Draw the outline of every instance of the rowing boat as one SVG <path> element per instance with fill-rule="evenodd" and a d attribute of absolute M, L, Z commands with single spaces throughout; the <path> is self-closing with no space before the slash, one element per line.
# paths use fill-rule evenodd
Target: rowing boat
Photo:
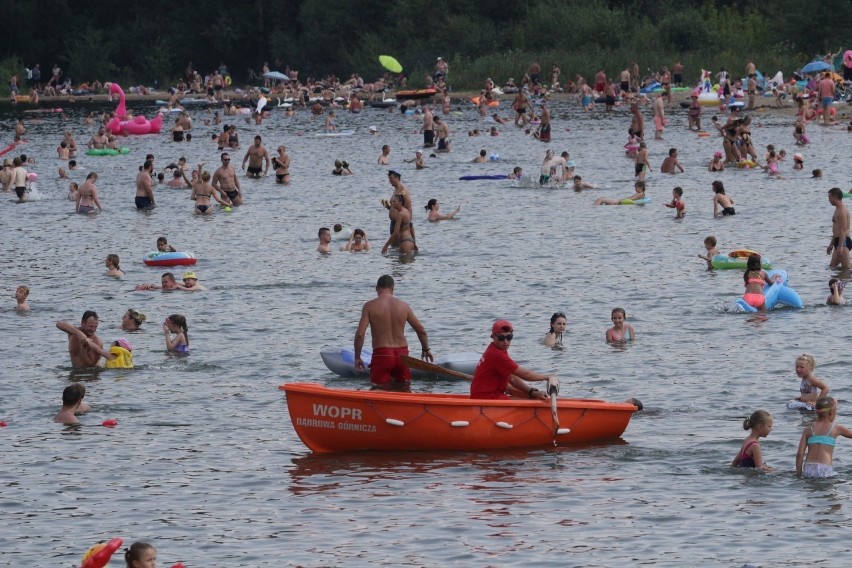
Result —
<path fill-rule="evenodd" d="M 617 439 L 621 437 L 637 407 L 628 403 L 614 403 L 590 399 L 558 399 L 557 411 L 559 427 L 554 434 L 554 423 L 549 400 L 526 399 L 490 400 L 470 399 L 467 395 L 330 389 L 314 383 L 286 383 L 278 388 L 284 390 L 291 420 L 299 438 L 312 451 L 322 453 L 362 450 L 401 450 L 405 451 L 456 450 L 467 451 L 548 446 L 556 443 L 565 445 Z"/>

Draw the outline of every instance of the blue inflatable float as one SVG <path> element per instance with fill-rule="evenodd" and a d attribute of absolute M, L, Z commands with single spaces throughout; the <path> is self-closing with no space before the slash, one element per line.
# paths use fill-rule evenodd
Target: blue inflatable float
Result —
<path fill-rule="evenodd" d="M 766 284 L 764 288 L 765 304 L 766 309 L 770 310 L 779 305 L 789 306 L 795 308 L 803 308 L 804 306 L 800 296 L 796 291 L 788 286 L 787 272 L 783 270 L 772 270 L 767 272 L 770 278 L 778 274 L 782 278 L 771 284 Z M 753 313 L 759 311 L 747 303 L 740 297 L 736 302 L 737 309 L 742 312 Z"/>

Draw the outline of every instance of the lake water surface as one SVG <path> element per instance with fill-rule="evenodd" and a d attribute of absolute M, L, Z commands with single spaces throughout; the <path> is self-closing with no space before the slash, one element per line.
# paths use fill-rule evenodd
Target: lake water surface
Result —
<path fill-rule="evenodd" d="M 134 178 L 146 152 L 155 153 L 157 170 L 180 157 L 219 164 L 204 110 L 194 110 L 193 142 L 171 143 L 167 134 L 129 138 L 129 156 L 78 158 L 85 170 L 71 174 L 80 183 L 88 170 L 97 170 L 104 214 L 88 217 L 75 214 L 53 156 L 65 127 L 84 145 L 95 128 L 82 125 L 87 108 L 30 122 L 23 151 L 37 159 L 39 201 L 17 205 L 10 193 L 0 197 L 2 235 L 0 418 L 9 424 L 0 430 L 0 565 L 72 567 L 91 544 L 116 536 L 155 544 L 162 567 L 181 560 L 188 566 L 742 566 L 840 565 L 849 553 L 851 446 L 841 440 L 835 454 L 836 479 L 820 482 L 796 479 L 793 463 L 804 417 L 784 406 L 799 390 L 793 362 L 800 353 L 812 353 L 839 403 L 839 420 L 848 424 L 848 308 L 826 307 L 831 209 L 825 193 L 833 185 L 849 190 L 851 141 L 845 130 L 810 126 L 805 172 L 792 172 L 792 117 L 755 111 L 753 135 L 760 152 L 769 142 L 789 152 L 778 181 L 760 171 L 730 169 L 714 176 L 705 167 L 721 140 L 687 132 L 685 110 L 674 110 L 662 143 L 646 128 L 654 172 L 648 178 L 649 206 L 593 207 L 594 198 L 632 195 L 633 163 L 624 156 L 628 112 L 583 114 L 572 104 L 556 102 L 552 144 L 540 144 L 509 123 L 498 137 L 467 137 L 467 130 L 491 127 L 469 108 L 446 118 L 455 134 L 452 154 L 427 159 L 426 171 L 407 163 L 422 140 L 415 117 L 370 108 L 355 117 L 340 110 L 337 123 L 356 132 L 340 139 L 313 136 L 321 127 L 304 113 L 287 120 L 278 109 L 261 127 L 238 122 L 243 149 L 233 153 L 237 165 L 256 132 L 272 152 L 282 142 L 291 150 L 293 184 L 282 188 L 271 177 L 242 181 L 247 204 L 203 218 L 194 216 L 188 191 L 157 186 L 158 209 L 144 214 L 133 209 Z M 618 443 L 507 452 L 311 454 L 293 432 L 280 383 L 312 381 L 334 387 L 365 389 L 365 380 L 337 378 L 322 365 L 320 349 L 351 344 L 362 303 L 373 297 L 377 277 L 394 275 L 397 296 L 409 302 L 428 330 L 434 355 L 485 349 L 492 321 L 505 317 L 516 325 L 512 356 L 530 369 L 559 374 L 562 395 L 622 401 L 634 395 L 646 403 Z M 709 271 L 696 256 L 711 233 L 722 250 L 749 248 L 761 251 L 788 274 L 807 307 L 754 318 L 728 311 L 743 289 L 741 271 Z M 58 319 L 76 322 L 87 308 L 98 311 L 104 341 L 126 335 L 134 345 L 135 370 L 75 371 L 69 368 L 65 335 L 54 327 Z M 379 200 L 390 196 L 385 167 L 375 165 L 382 144 L 392 145 L 392 160 L 414 197 L 419 254 L 411 263 L 378 253 L 387 235 L 387 215 Z M 536 177 L 546 148 L 569 151 L 585 181 L 607 187 L 588 191 L 517 188 L 505 181 L 457 181 L 461 175 L 507 173 L 517 164 Z M 158 281 L 162 271 L 140 262 L 161 235 L 200 258 L 195 268 L 207 293 L 133 292 L 135 284 Z M 774 472 L 763 474 L 728 468 L 745 435 L 741 420 L 759 407 L 772 411 L 776 426 L 761 447 Z M 367 254 L 316 254 L 316 229 L 337 222 L 365 229 L 375 249 Z M 93 410 L 73 429 L 50 422 L 70 381 L 85 381 Z M 172 312 L 187 315 L 192 355 L 168 356 L 159 323 Z M 639 339 L 625 348 L 604 343 L 611 308 L 624 307 Z M 710 183 L 718 177 L 736 202 L 735 218 L 713 219 Z M 564 350 L 549 350 L 539 343 L 555 310 L 568 314 Z M 458 220 L 427 224 L 423 205 L 434 196 L 446 210 L 462 205 Z M 657 172 L 669 147 L 677 147 L 686 172 L 670 178 Z M 467 383 L 447 379 L 413 384 L 415 391 L 466 392 Z M 148 314 L 142 332 L 121 332 L 121 315 L 131 307 Z M 683 187 L 687 213 L 681 222 L 666 207 L 674 184 Z M 119 253 L 127 276 L 119 281 L 104 276 L 103 259 Z M 14 312 L 14 289 L 23 283 L 31 288 L 29 315 Z M 480 149 L 500 153 L 500 163 L 469 164 Z M 348 160 L 355 176 L 331 177 L 334 159 Z M 7 112 L 2 122 L 8 141 L 15 117 Z M 116 429 L 99 426 L 106 417 L 119 420 Z M 823 180 L 809 179 L 816 166 L 826 172 Z M 150 117 L 153 105 L 135 107 Z"/>

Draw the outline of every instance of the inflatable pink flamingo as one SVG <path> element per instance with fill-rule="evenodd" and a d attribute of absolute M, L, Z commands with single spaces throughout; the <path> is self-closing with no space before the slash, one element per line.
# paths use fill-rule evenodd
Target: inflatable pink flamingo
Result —
<path fill-rule="evenodd" d="M 112 83 L 109 88 L 110 94 L 118 94 L 120 101 L 116 111 L 116 116 L 105 126 L 109 131 L 116 135 L 125 134 L 132 134 L 137 135 L 155 133 L 159 133 L 162 127 L 162 115 L 158 114 L 156 118 L 150 121 L 143 116 L 138 116 L 130 120 L 121 120 L 127 117 L 126 105 L 124 92 L 118 84 Z"/>

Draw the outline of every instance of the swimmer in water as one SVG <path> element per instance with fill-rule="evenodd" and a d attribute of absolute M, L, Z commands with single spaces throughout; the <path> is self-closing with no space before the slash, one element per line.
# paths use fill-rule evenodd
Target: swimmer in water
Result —
<path fill-rule="evenodd" d="M 78 382 L 68 386 L 63 390 L 62 399 L 62 406 L 59 412 L 54 417 L 52 421 L 68 425 L 80 424 L 76 415 L 90 411 L 90 405 L 82 400 L 86 393 L 86 389 L 83 384 Z"/>
<path fill-rule="evenodd" d="M 163 329 L 167 351 L 178 353 L 188 353 L 188 329 L 186 319 L 183 315 L 173 314 L 166 318 L 163 324 Z"/>
<path fill-rule="evenodd" d="M 745 419 L 743 423 L 743 429 L 751 431 L 741 446 L 739 451 L 731 463 L 731 467 L 742 468 L 755 468 L 765 471 L 773 471 L 763 460 L 759 439 L 768 436 L 772 429 L 773 421 L 771 414 L 764 410 L 758 410 L 751 414 L 751 416 Z"/>
<path fill-rule="evenodd" d="M 109 254 L 105 260 L 105 264 L 107 268 L 105 275 L 118 278 L 123 277 L 125 274 L 123 270 L 119 267 L 120 259 L 117 254 Z"/>
<path fill-rule="evenodd" d="M 635 192 L 632 196 L 624 198 L 597 198 L 593 205 L 617 205 L 624 201 L 636 201 L 645 198 L 645 183 L 642 181 L 637 181 L 634 186 Z"/>
<path fill-rule="evenodd" d="M 632 341 L 636 338 L 635 328 L 630 324 L 626 324 L 626 312 L 623 308 L 617 307 L 612 310 L 611 315 L 612 327 L 606 331 L 606 340 L 608 343 Z"/>
<path fill-rule="evenodd" d="M 561 347 L 563 335 L 567 328 L 567 319 L 564 313 L 558 312 L 553 314 L 550 320 L 550 329 L 546 334 L 543 340 L 544 345 L 551 347 Z"/>
<path fill-rule="evenodd" d="M 452 212 L 448 214 L 440 214 L 440 204 L 437 199 L 433 198 L 427 202 L 425 208 L 428 212 L 427 220 L 433 222 L 452 219 L 457 215 L 460 209 L 460 205 Z"/>
<path fill-rule="evenodd" d="M 30 307 L 27 301 L 30 291 L 27 286 L 18 286 L 15 293 L 16 305 L 16 311 L 21 312 L 26 312 L 30 311 Z"/>

